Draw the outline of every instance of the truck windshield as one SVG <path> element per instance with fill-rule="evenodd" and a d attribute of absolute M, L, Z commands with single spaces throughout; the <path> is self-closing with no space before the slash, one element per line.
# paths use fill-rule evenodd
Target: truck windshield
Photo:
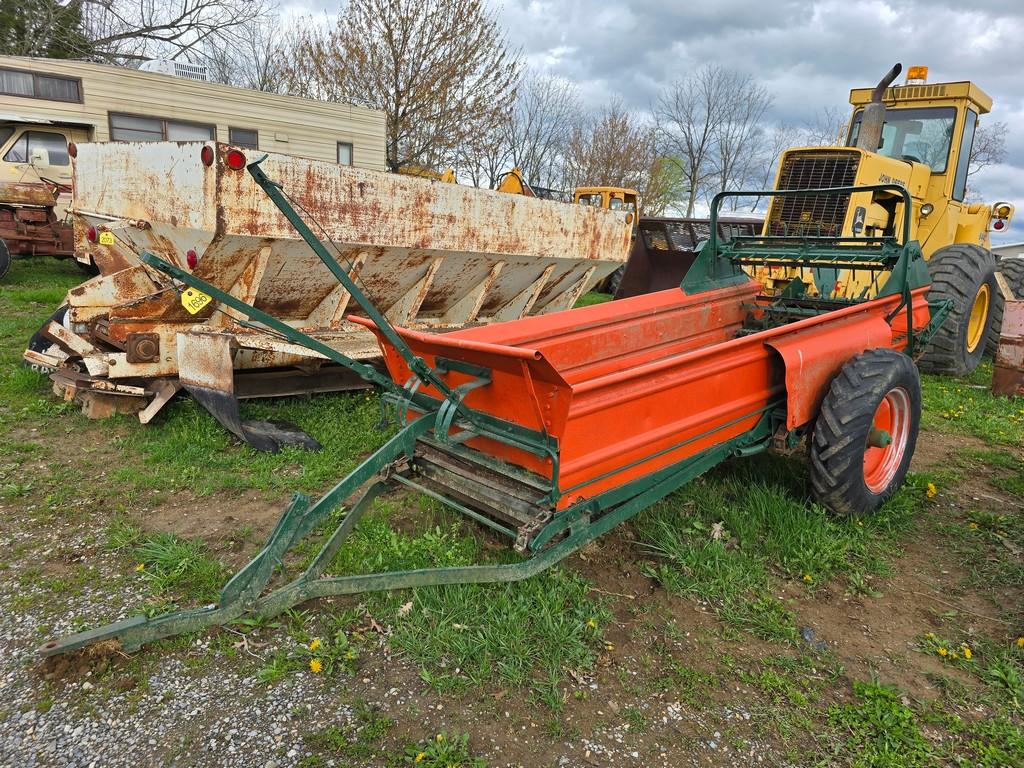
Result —
<path fill-rule="evenodd" d="M 927 107 L 923 108 L 888 109 L 882 132 L 882 140 L 878 154 L 888 157 L 922 163 L 929 166 L 934 173 L 943 173 L 946 169 L 956 115 L 955 107 Z M 855 146 L 860 127 L 863 112 L 858 110 L 851 128 L 848 146 Z"/>

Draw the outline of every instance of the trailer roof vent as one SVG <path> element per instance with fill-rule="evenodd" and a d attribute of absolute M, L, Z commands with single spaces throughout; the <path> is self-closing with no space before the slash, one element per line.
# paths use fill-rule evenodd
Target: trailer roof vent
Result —
<path fill-rule="evenodd" d="M 149 60 L 141 64 L 139 68 L 142 71 L 153 72 L 200 81 L 208 81 L 209 79 L 206 65 L 168 60 Z"/>

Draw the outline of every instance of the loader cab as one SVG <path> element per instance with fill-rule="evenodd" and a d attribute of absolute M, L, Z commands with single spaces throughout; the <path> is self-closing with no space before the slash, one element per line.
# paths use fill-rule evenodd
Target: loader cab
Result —
<path fill-rule="evenodd" d="M 962 204 L 967 194 L 967 178 L 971 152 L 979 117 L 991 111 L 992 99 L 976 85 L 967 81 L 930 84 L 926 83 L 927 67 L 911 67 L 907 84 L 886 88 L 884 99 L 886 114 L 877 156 L 926 166 L 931 177 L 927 185 L 926 197 L 936 206 L 936 200 L 947 200 Z M 864 108 L 871 100 L 871 88 L 851 90 L 850 103 L 854 108 L 846 146 L 856 146 Z"/>
<path fill-rule="evenodd" d="M 573 191 L 573 203 L 631 213 L 636 218 L 638 203 L 638 193 L 632 189 L 616 187 L 580 187 Z"/>

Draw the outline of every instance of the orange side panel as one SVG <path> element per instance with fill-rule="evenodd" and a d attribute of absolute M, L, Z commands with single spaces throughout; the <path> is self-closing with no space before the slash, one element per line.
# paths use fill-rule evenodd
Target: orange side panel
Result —
<path fill-rule="evenodd" d="M 816 415 L 834 377 L 849 359 L 866 350 L 891 346 L 893 332 L 882 315 L 870 315 L 863 317 L 855 316 L 816 326 L 770 340 L 766 344 L 777 351 L 784 361 L 787 398 L 787 428 L 792 429 L 810 422 Z"/>

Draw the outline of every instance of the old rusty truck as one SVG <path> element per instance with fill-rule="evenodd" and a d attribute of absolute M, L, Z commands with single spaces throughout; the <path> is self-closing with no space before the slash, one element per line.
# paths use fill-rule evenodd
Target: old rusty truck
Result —
<path fill-rule="evenodd" d="M 341 390 L 365 385 L 363 379 L 318 353 L 253 324 L 231 309 L 197 296 L 179 297 L 167 277 L 138 260 L 143 250 L 158 255 L 356 360 L 380 359 L 372 331 L 348 320 L 356 305 L 266 196 L 244 183 L 246 156 L 240 148 L 214 142 L 88 143 L 75 148 L 73 218 L 77 251 L 96 263 L 102 274 L 69 291 L 65 303 L 28 346 L 25 361 L 47 371 L 66 398 L 79 398 L 92 415 L 101 416 L 113 409 L 137 410 L 145 423 L 183 386 L 233 433 L 262 450 L 276 450 L 282 441 L 313 446 L 308 436 L 265 422 L 241 422 L 237 398 Z M 263 165 L 285 184 L 294 204 L 314 219 L 338 262 L 393 323 L 419 330 L 454 329 L 571 308 L 578 297 L 624 262 L 631 242 L 631 213 L 505 194 L 416 177 L 270 154 Z"/>
<path fill-rule="evenodd" d="M 384 169 L 385 137 L 384 114 L 378 110 L 267 93 L 208 82 L 204 65 L 150 60 L 137 69 L 80 61 L 0 56 L 0 279 L 5 275 L 13 257 L 43 255 L 65 258 L 77 255 L 83 269 L 94 271 L 86 253 L 74 249 L 71 222 L 64 216 L 72 193 L 72 162 L 68 145 L 100 141 L 222 140 L 247 149 L 262 149 L 375 169 Z"/>

